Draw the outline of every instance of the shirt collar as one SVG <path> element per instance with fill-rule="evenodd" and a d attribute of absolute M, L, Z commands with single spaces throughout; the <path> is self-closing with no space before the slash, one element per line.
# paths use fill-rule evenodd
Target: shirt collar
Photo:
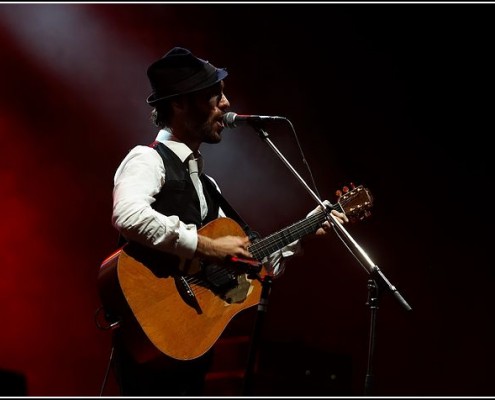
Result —
<path fill-rule="evenodd" d="M 164 144 L 172 150 L 180 159 L 183 163 L 193 152 L 185 143 L 182 142 L 176 137 L 173 134 L 168 128 L 164 128 L 159 131 L 157 135 L 156 140 Z M 199 157 L 202 158 L 200 153 Z"/>

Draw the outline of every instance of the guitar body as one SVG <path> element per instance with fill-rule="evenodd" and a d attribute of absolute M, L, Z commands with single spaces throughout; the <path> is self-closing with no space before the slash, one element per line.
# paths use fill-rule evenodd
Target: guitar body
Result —
<path fill-rule="evenodd" d="M 244 300 L 229 302 L 203 285 L 196 284 L 191 280 L 188 287 L 193 292 L 196 306 L 191 305 L 177 287 L 177 280 L 182 274 L 178 268 L 175 274 L 160 276 L 155 266 L 151 268 L 128 252 L 125 245 L 109 257 L 102 263 L 98 279 L 101 299 L 107 312 L 119 317 L 123 340 L 135 358 L 141 362 L 152 359 L 158 354 L 156 350 L 177 360 L 190 360 L 202 355 L 212 347 L 233 317 L 240 312 L 259 303 L 261 292 L 261 284 L 256 280 L 244 279 L 248 284 Z M 219 218 L 199 229 L 199 234 L 213 238 L 229 235 L 246 236 L 241 227 L 234 221 L 228 218 Z M 198 259 L 186 268 L 194 274 L 199 270 Z"/>

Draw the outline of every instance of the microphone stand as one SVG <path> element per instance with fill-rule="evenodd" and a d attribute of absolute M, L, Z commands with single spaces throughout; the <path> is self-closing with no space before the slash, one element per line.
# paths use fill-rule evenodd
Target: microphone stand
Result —
<path fill-rule="evenodd" d="M 346 243 L 347 247 L 369 275 L 370 277 L 367 283 L 368 293 L 368 299 L 366 303 L 370 308 L 371 314 L 368 357 L 364 391 L 366 395 L 370 395 L 372 389 L 373 379 L 373 360 L 375 347 L 376 333 L 376 318 L 378 307 L 378 302 L 381 289 L 389 290 L 406 311 L 413 310 L 410 306 L 393 285 L 389 281 L 380 269 L 371 259 L 362 248 L 352 237 L 337 219 L 331 213 L 328 208 L 297 172 L 269 138 L 268 133 L 261 127 L 259 122 L 255 123 L 253 122 L 251 126 L 258 132 L 261 139 L 263 139 L 304 187 L 327 214 L 327 218 L 337 235 Z M 261 280 L 263 286 L 255 324 L 253 339 L 250 347 L 243 394 L 248 395 L 252 394 L 252 379 L 254 374 L 254 370 L 260 331 L 266 308 L 268 301 L 268 295 L 270 291 L 271 279 L 265 278 Z"/>

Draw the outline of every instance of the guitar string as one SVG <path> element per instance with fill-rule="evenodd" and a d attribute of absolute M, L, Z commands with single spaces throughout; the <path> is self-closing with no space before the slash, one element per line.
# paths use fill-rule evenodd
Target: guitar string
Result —
<path fill-rule="evenodd" d="M 247 248 L 253 254 L 254 258 L 260 261 L 263 255 L 277 250 L 279 246 L 275 246 L 273 250 L 267 251 L 276 243 L 280 241 L 279 236 L 286 231 L 298 227 L 293 232 L 293 234 L 299 234 L 305 231 L 310 226 L 319 221 L 323 215 L 325 211 L 320 211 L 305 219 L 301 220 L 291 225 L 272 234 L 258 242 L 256 242 Z M 208 281 L 195 275 L 194 275 L 184 277 L 189 284 L 199 288 L 194 292 L 197 294 L 211 290 L 211 286 Z M 224 277 L 228 275 L 228 271 L 225 269 L 219 269 L 211 274 L 210 277 L 215 278 Z M 339 203 L 343 209 L 354 197 L 349 197 L 351 198 L 342 199 Z"/>
<path fill-rule="evenodd" d="M 257 242 L 247 248 L 253 253 L 255 259 L 260 260 L 263 251 L 265 251 L 271 247 L 280 239 L 275 238 L 280 235 L 281 232 L 292 227 L 298 227 L 292 234 L 297 234 L 306 230 L 308 225 L 313 225 L 316 221 L 320 220 L 324 212 L 321 211 L 304 220 L 299 221 L 289 227 L 275 233 L 262 240 L 269 239 L 267 245 L 259 246 L 259 251 L 255 248 L 252 252 L 250 247 L 256 246 Z M 211 290 L 211 284 L 206 280 L 196 275 L 184 276 L 189 285 L 193 291 L 195 295 L 200 295 L 203 293 Z M 215 278 L 224 277 L 228 275 L 227 269 L 220 269 L 211 273 L 210 278 Z M 280 246 L 276 246 L 273 251 L 277 250 Z"/>
<path fill-rule="evenodd" d="M 272 234 L 261 240 L 266 243 L 265 247 L 261 246 L 260 250 L 266 250 L 270 248 L 273 244 L 279 241 L 278 237 L 283 232 L 291 229 L 299 224 L 303 228 L 293 231 L 298 234 L 306 229 L 306 225 L 312 225 L 315 221 L 316 223 L 325 212 L 321 210 L 312 216 L 297 222 L 290 226 Z M 354 196 L 343 199 L 339 203 L 342 208 L 352 200 Z M 257 245 L 255 243 L 247 249 L 251 249 L 251 247 Z M 276 251 L 276 248 L 273 250 L 271 251 Z M 253 255 L 255 253 L 252 251 Z M 256 248 L 254 251 L 256 252 Z"/>
<path fill-rule="evenodd" d="M 194 287 L 191 287 L 195 295 L 199 295 L 205 292 L 212 291 L 211 284 L 206 280 L 193 275 L 191 276 L 186 276 L 185 278 L 188 284 Z M 227 275 L 226 271 L 216 271 L 210 276 L 213 277 L 220 277 L 221 275 L 225 276 Z"/>
<path fill-rule="evenodd" d="M 312 225 L 320 219 L 324 213 L 322 211 L 311 216 L 304 220 L 299 221 L 288 227 L 276 232 L 261 241 L 268 243 L 264 245 L 260 242 L 256 242 L 249 246 L 248 245 L 248 250 L 250 250 L 254 256 L 254 258 L 260 261 L 264 252 L 266 255 L 266 250 L 273 246 L 275 243 L 281 241 L 276 236 L 280 236 L 281 232 L 282 232 L 291 228 L 299 227 L 293 231 L 293 234 L 298 234 L 307 230 L 307 226 Z M 195 283 L 205 281 L 196 275 L 191 275 L 186 278 L 189 283 Z M 224 269 L 222 270 L 218 270 L 212 273 L 210 277 L 219 277 L 222 275 L 226 276 L 228 272 Z"/>
<path fill-rule="evenodd" d="M 254 243 L 250 246 L 248 248 L 253 254 L 258 253 L 257 258 L 261 256 L 270 254 L 274 251 L 278 250 L 278 246 L 273 246 L 280 241 L 279 237 L 283 236 L 282 233 L 289 230 L 293 229 L 293 234 L 299 234 L 305 232 L 309 226 L 313 225 L 320 220 L 324 213 L 322 210 L 311 216 L 303 220 L 297 222 L 293 224 L 288 227 L 278 231 L 272 234 L 258 242 Z M 257 247 L 255 249 L 251 250 L 253 247 Z"/>
<path fill-rule="evenodd" d="M 271 235 L 262 240 L 270 239 L 272 240 L 268 240 L 269 244 L 265 246 L 261 246 L 258 248 L 266 250 L 275 243 L 280 240 L 275 238 L 281 232 L 292 227 L 295 227 L 299 225 L 298 229 L 294 230 L 293 234 L 298 234 L 307 230 L 307 225 L 311 225 L 315 222 L 319 220 L 324 213 L 325 212 L 321 211 L 304 220 L 299 221 L 295 223 L 288 228 L 286 228 Z M 185 278 L 189 285 L 193 285 L 200 288 L 195 291 L 196 295 L 206 291 L 211 290 L 208 281 L 196 275 L 191 275 L 185 277 Z M 224 277 L 228 275 L 228 271 L 225 269 L 221 269 L 213 272 L 209 277 L 214 278 Z M 255 259 L 260 260 L 262 254 L 258 254 L 256 257 L 256 253 L 261 253 L 254 249 L 253 254 Z M 251 247 L 256 245 L 257 243 L 253 244 L 247 248 L 251 250 Z"/>
<path fill-rule="evenodd" d="M 205 290 L 210 290 L 211 286 L 207 279 L 201 277 L 196 275 L 190 275 L 185 277 L 188 283 L 193 285 L 197 285 Z M 208 277 L 215 279 L 214 278 L 226 277 L 230 274 L 227 268 L 223 268 L 215 271 Z M 231 271 L 234 275 L 237 271 Z"/>

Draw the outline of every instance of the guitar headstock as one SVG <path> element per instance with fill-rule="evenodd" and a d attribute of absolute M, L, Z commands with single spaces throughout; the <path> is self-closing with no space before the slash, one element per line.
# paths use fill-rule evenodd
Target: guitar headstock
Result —
<path fill-rule="evenodd" d="M 362 185 L 356 186 L 351 182 L 350 187 L 344 186 L 342 190 L 337 190 L 336 193 L 338 203 L 351 222 L 354 222 L 363 220 L 371 215 L 370 209 L 373 205 L 373 197 L 368 188 L 363 187 Z"/>

